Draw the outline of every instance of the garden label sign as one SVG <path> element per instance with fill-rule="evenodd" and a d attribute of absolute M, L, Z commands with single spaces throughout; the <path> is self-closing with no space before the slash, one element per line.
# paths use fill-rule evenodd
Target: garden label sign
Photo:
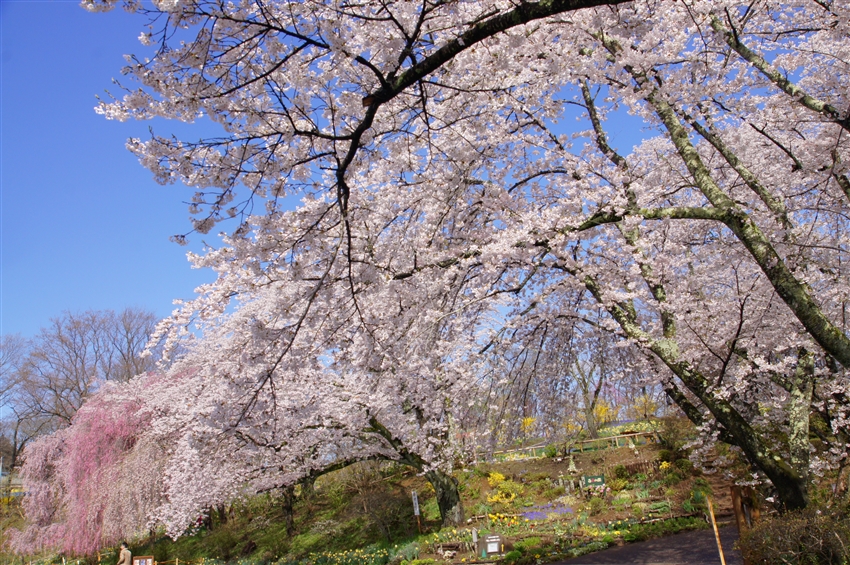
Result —
<path fill-rule="evenodd" d="M 497 555 L 503 553 L 504 549 L 504 540 L 501 535 L 488 535 L 478 539 L 478 554 L 483 558 L 493 555 Z"/>
<path fill-rule="evenodd" d="M 136 556 L 138 557 L 133 557 L 132 562 L 133 560 L 133 565 L 154 565 L 154 556 Z"/>
<path fill-rule="evenodd" d="M 582 477 L 583 487 L 587 488 L 592 487 L 605 485 L 604 475 L 586 475 Z"/>
<path fill-rule="evenodd" d="M 412 491 L 412 499 L 413 503 L 414 513 L 415 517 L 420 515 L 420 510 L 419 505 L 418 496 L 416 491 Z"/>

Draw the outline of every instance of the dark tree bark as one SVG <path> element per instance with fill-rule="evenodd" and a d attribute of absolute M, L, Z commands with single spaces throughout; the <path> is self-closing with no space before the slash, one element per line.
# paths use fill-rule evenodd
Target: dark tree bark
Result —
<path fill-rule="evenodd" d="M 425 472 L 425 475 L 433 487 L 435 491 L 440 512 L 443 526 L 455 526 L 463 524 L 464 520 L 464 511 L 462 505 L 458 488 L 458 480 L 451 475 L 438 470 Z"/>
<path fill-rule="evenodd" d="M 294 485 L 290 486 L 284 487 L 282 497 L 282 507 L 286 528 L 287 535 L 292 536 L 294 532 L 294 513 L 295 491 Z"/>

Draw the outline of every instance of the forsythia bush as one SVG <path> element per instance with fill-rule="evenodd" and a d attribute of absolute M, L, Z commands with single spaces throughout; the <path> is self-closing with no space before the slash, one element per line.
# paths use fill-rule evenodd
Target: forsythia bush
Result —
<path fill-rule="evenodd" d="M 506 477 L 502 474 L 496 471 L 489 473 L 487 481 L 490 487 L 494 488 L 498 487 L 501 483 L 505 481 Z"/>

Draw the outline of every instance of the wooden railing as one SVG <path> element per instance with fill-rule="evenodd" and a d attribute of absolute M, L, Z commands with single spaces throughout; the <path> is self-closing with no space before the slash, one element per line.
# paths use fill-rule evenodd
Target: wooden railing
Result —
<path fill-rule="evenodd" d="M 627 446 L 630 440 L 633 445 L 644 445 L 658 442 L 658 437 L 656 432 L 635 432 L 577 442 L 571 451 L 577 451 L 581 452 L 602 449 Z"/>
<path fill-rule="evenodd" d="M 563 454 L 566 448 L 571 452 L 581 452 L 628 446 L 630 440 L 633 445 L 645 445 L 659 442 L 657 433 L 653 431 L 647 432 L 634 432 L 580 441 L 568 446 L 559 445 L 558 454 Z M 529 458 L 542 457 L 548 444 L 540 444 L 519 448 L 493 451 L 492 459 L 502 459 L 512 454 L 525 453 Z"/>

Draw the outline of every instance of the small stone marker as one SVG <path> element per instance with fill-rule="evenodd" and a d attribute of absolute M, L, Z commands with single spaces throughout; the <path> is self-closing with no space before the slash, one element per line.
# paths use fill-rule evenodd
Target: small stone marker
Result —
<path fill-rule="evenodd" d="M 494 534 L 492 535 L 488 535 L 482 538 L 479 538 L 478 543 L 477 551 L 480 556 L 484 558 L 494 555 L 499 555 L 503 553 L 504 547 L 504 540 L 501 535 Z"/>

